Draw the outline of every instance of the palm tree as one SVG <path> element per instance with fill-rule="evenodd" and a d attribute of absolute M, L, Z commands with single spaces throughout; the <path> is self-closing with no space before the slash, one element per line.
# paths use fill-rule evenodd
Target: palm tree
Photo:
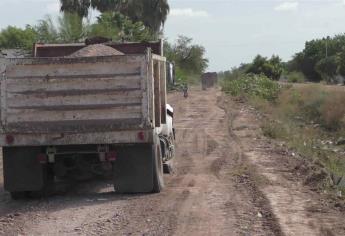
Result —
<path fill-rule="evenodd" d="M 170 10 L 169 5 L 167 0 L 60 0 L 61 4 L 61 11 L 65 12 L 75 12 L 84 17 L 88 16 L 88 12 L 91 7 L 100 11 L 100 12 L 115 11 L 119 12 L 128 17 L 135 22 L 143 22 L 145 26 L 149 27 L 155 34 L 159 33 L 166 20 Z"/>
<path fill-rule="evenodd" d="M 143 11 L 140 20 L 148 27 L 154 32 L 158 33 L 161 29 L 165 22 L 169 13 L 170 8 L 168 3 L 167 0 L 141 0 L 143 4 Z"/>
<path fill-rule="evenodd" d="M 80 16 L 83 17 L 87 17 L 88 15 L 89 9 L 91 6 L 91 0 L 60 0 L 61 8 L 59 9 L 63 12 L 76 13 Z"/>

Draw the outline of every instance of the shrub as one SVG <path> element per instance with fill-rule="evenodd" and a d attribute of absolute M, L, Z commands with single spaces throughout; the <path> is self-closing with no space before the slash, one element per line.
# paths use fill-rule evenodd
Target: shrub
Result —
<path fill-rule="evenodd" d="M 278 83 L 274 81 L 263 75 L 259 75 L 247 74 L 238 79 L 232 80 L 224 80 L 222 86 L 223 91 L 232 95 L 233 96 L 254 96 L 262 98 L 266 100 L 272 101 L 276 99 L 280 90 L 280 87 Z"/>
<path fill-rule="evenodd" d="M 261 127 L 262 131 L 264 135 L 264 136 L 275 139 L 282 138 L 286 136 L 286 132 L 287 132 L 285 128 L 282 124 L 276 123 L 272 121 L 270 121 L 263 123 L 263 125 Z"/>
<path fill-rule="evenodd" d="M 288 82 L 293 83 L 301 83 L 305 81 L 305 77 L 303 73 L 294 71 L 294 72 L 289 73 L 287 76 L 287 78 Z"/>
<path fill-rule="evenodd" d="M 328 130 L 333 131 L 339 130 L 345 126 L 345 95 L 344 91 L 328 90 L 319 85 L 301 85 L 284 91 L 280 94 L 277 102 L 279 105 L 279 110 L 282 117 L 287 116 L 300 117 L 304 122 L 311 123 L 318 123 Z"/>
<path fill-rule="evenodd" d="M 331 130 L 338 130 L 345 126 L 345 93 L 341 92 L 334 92 L 336 93 L 329 94 L 323 103 L 320 109 L 321 116 L 323 125 L 328 129 Z"/>

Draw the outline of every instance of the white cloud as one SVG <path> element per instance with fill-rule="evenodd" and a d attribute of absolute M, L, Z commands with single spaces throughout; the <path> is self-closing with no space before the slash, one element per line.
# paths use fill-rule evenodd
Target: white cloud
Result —
<path fill-rule="evenodd" d="M 275 7 L 274 9 L 277 11 L 293 11 L 297 10 L 299 6 L 299 2 L 295 1 L 290 1 L 286 2 L 283 2 Z"/>
<path fill-rule="evenodd" d="M 209 17 L 209 13 L 207 11 L 201 10 L 195 10 L 191 8 L 174 8 L 170 10 L 170 16 L 183 17 Z"/>

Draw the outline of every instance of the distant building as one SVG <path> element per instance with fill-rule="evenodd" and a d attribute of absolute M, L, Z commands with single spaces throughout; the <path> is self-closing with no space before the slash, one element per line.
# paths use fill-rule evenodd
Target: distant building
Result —
<path fill-rule="evenodd" d="M 209 73 L 204 73 L 201 78 L 202 82 L 202 89 L 205 90 L 208 88 L 210 88 L 216 86 L 216 85 L 218 81 L 218 74 L 215 72 L 207 72 Z"/>

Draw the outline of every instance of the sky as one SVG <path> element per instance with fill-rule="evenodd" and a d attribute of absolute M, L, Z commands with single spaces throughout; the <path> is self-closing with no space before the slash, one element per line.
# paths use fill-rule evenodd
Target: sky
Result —
<path fill-rule="evenodd" d="M 288 61 L 296 53 L 302 50 L 306 41 L 317 38 L 321 38 L 338 34 L 345 33 L 345 0 L 169 0 L 171 11 L 165 26 L 165 35 L 172 43 L 180 34 L 193 38 L 195 43 L 202 45 L 206 48 L 206 56 L 210 62 L 208 70 L 213 71 L 227 70 L 240 64 L 249 62 L 258 54 L 269 57 L 275 54 Z M 0 29 L 12 25 L 23 27 L 27 24 L 34 24 L 48 14 L 59 15 L 59 0 L 0 0 Z M 93 17 L 98 13 L 92 12 Z"/>

